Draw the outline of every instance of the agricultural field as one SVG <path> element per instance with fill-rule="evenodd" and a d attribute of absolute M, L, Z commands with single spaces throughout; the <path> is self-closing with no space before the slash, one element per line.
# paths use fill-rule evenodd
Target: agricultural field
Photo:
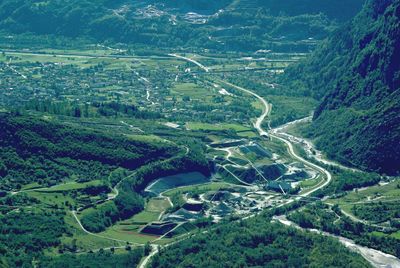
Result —
<path fill-rule="evenodd" d="M 130 169 L 128 165 L 120 166 L 114 164 L 94 176 L 72 176 L 66 180 L 44 186 L 35 182 L 22 184 L 18 198 L 25 196 L 42 209 L 60 210 L 64 213 L 63 219 L 66 230 L 59 238 L 59 244 L 46 250 L 46 255 L 55 256 L 61 252 L 88 252 L 104 249 L 145 246 L 150 243 L 154 245 L 166 245 L 184 236 L 230 218 L 243 217 L 286 202 L 281 196 L 281 189 L 269 185 L 269 179 L 287 185 L 294 193 L 311 190 L 319 185 L 320 180 L 313 178 L 314 174 L 294 161 L 283 142 L 277 139 L 261 138 L 253 125 L 264 109 L 263 104 L 252 96 L 233 87 L 226 87 L 216 81 L 229 81 L 233 74 L 243 77 L 243 81 L 256 75 L 270 81 L 291 63 L 297 60 L 294 55 L 272 55 L 268 58 L 232 57 L 192 54 L 184 55 L 209 67 L 210 75 L 204 74 L 204 69 L 184 59 L 169 55 L 161 56 L 127 56 L 121 57 L 106 49 L 91 49 L 86 51 L 68 50 L 44 50 L 33 53 L 25 51 L 3 53 L 0 59 L 0 67 L 6 77 L 0 84 L 6 90 L 0 93 L 0 105 L 17 105 L 16 112 L 27 113 L 49 123 L 61 123 L 69 127 L 84 129 L 112 136 L 117 135 L 126 142 L 151 144 L 174 154 L 160 157 L 154 167 L 149 159 L 144 161 L 143 168 Z M 306 115 L 315 103 L 307 99 L 301 101 L 295 97 L 285 97 L 265 93 L 268 99 L 279 112 L 270 114 L 272 122 L 283 121 Z M 159 170 L 157 164 L 171 177 L 152 171 Z M 145 175 L 135 177 L 137 169 Z M 183 164 L 174 162 L 177 158 L 182 158 Z M 131 211 L 124 211 L 125 207 L 131 205 Z M 165 230 L 162 224 L 173 225 Z M 134 193 L 129 185 L 139 189 Z"/>
<path fill-rule="evenodd" d="M 377 200 L 382 201 L 398 201 L 400 194 L 399 180 L 396 180 L 391 182 L 378 185 L 373 187 L 369 187 L 364 189 L 360 189 L 356 191 L 351 192 L 340 198 L 336 199 L 332 199 L 332 202 L 339 204 L 363 202 L 373 201 Z"/>
<path fill-rule="evenodd" d="M 154 268 L 181 267 L 400 267 L 400 194 L 398 140 L 399 67 L 396 55 L 399 1 L 391 0 L 325 0 L 208 0 L 68 1 L 2 0 L 0 7 L 0 267 Z"/>
<path fill-rule="evenodd" d="M 56 50 L 24 51 L 4 51 L 0 59 L 0 67 L 6 76 L 0 83 L 5 90 L 0 93 L 0 105 L 23 105 L 21 108 L 62 115 L 69 115 L 88 118 L 98 116 L 133 115 L 140 118 L 165 118 L 177 122 L 189 122 L 194 120 L 204 123 L 212 123 L 220 122 L 235 123 L 239 121 L 248 120 L 256 115 L 260 107 L 255 103 L 248 105 L 249 97 L 237 92 L 233 94 L 204 78 L 191 72 L 196 65 L 168 55 L 162 56 L 118 56 L 114 50 L 99 48 L 84 50 Z M 226 58 L 215 61 L 218 66 L 222 66 L 219 61 L 233 62 L 240 68 L 247 68 L 253 61 L 257 68 L 260 63 L 274 59 L 251 59 L 239 60 Z M 209 57 L 189 54 L 186 56 L 208 63 Z M 248 132 L 239 134 L 246 138 L 254 137 L 253 133 Z M 105 105 L 105 103 L 118 103 L 123 109 Z M 292 56 L 288 55 L 287 62 L 293 62 Z M 41 101 L 37 100 L 36 96 L 41 96 Z M 56 101 L 58 107 L 53 106 Z M 229 67 L 224 68 L 229 72 Z M 35 91 L 31 91 L 34 85 Z M 280 61 L 285 61 L 284 57 Z"/>
<path fill-rule="evenodd" d="M 395 203 L 399 201 L 400 191 L 400 184 L 398 180 L 390 182 L 375 186 L 357 190 L 347 194 L 342 197 L 333 199 L 329 199 L 328 202 L 339 205 L 342 209 L 351 214 L 355 213 L 353 210 L 354 206 L 360 207 L 367 206 L 370 204 L 376 204 Z M 399 215 L 400 217 L 400 211 L 398 207 Z"/>
<path fill-rule="evenodd" d="M 251 128 L 250 127 L 246 127 L 242 125 L 238 124 L 223 124 L 225 123 L 219 124 L 215 124 L 199 123 L 190 122 L 186 123 L 186 129 L 197 131 L 195 130 L 210 131 L 224 131 L 231 130 L 237 133 L 240 132 L 251 132 Z"/>
<path fill-rule="evenodd" d="M 147 235 L 139 232 L 143 227 L 152 222 L 159 220 L 161 215 L 169 208 L 171 207 L 170 202 L 165 198 L 156 198 L 150 198 L 146 204 L 144 211 L 141 212 L 126 220 L 119 222 L 106 230 L 106 231 L 99 233 L 99 235 L 108 238 L 120 240 L 129 242 L 133 244 L 144 244 L 158 239 L 158 236 Z"/>
<path fill-rule="evenodd" d="M 69 182 L 50 187 L 51 188 L 37 189 L 33 190 L 36 192 L 43 193 L 49 193 L 64 192 L 76 190 L 80 190 L 91 186 L 99 186 L 104 184 L 99 180 L 94 180 L 85 183 L 73 182 Z"/>

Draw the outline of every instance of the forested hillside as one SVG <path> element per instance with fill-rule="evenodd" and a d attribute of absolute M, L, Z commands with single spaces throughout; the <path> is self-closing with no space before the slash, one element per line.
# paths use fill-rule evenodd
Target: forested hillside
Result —
<path fill-rule="evenodd" d="M 182 0 L 178 1 L 172 0 L 143 0 L 144 4 L 163 5 L 170 8 L 174 8 L 181 12 L 195 12 L 203 14 L 212 14 L 216 12 L 221 9 L 225 8 L 234 1 L 232 0 L 224 0 L 214 1 L 210 2 L 209 0 Z"/>
<path fill-rule="evenodd" d="M 118 167 L 129 169 L 135 169 L 152 161 L 166 159 L 177 153 L 178 149 L 173 146 L 162 144 L 141 142 L 128 139 L 118 135 L 110 136 L 100 132 L 82 128 L 73 128 L 53 122 L 26 116 L 13 116 L 5 114 L 0 114 L 0 145 L 2 149 L 0 153 L 0 174 L 1 188 L 5 190 L 18 189 L 25 184 L 37 183 L 43 186 L 53 185 L 68 180 L 89 181 L 106 179 L 111 171 Z"/>
<path fill-rule="evenodd" d="M 198 235 L 162 250 L 152 261 L 152 267 L 156 268 L 179 267 L 220 267 L 222 263 L 224 267 L 355 267 L 369 267 L 368 263 L 359 256 L 342 247 L 338 242 L 330 238 L 326 239 L 316 235 L 287 228 L 279 224 L 271 224 L 269 219 L 264 216 L 257 216 L 248 220 L 234 223 L 224 224 L 212 230 Z"/>
<path fill-rule="evenodd" d="M 179 46 L 227 50 L 245 50 L 274 49 L 278 50 L 297 49 L 308 50 L 310 45 L 308 40 L 324 38 L 337 27 L 338 23 L 351 18 L 361 7 L 363 0 L 341 1 L 324 1 L 324 5 L 317 0 L 302 0 L 301 3 L 291 4 L 280 1 L 252 1 L 244 0 L 234 1 L 230 0 L 216 1 L 211 4 L 207 1 L 156 1 L 152 0 L 130 1 L 123 0 L 115 1 L 106 0 L 92 1 L 79 1 L 73 0 L 40 2 L 36 1 L 6 0 L 0 3 L 0 29 L 10 34 L 31 33 L 45 35 L 60 35 L 70 37 L 87 38 L 94 41 L 112 41 L 132 43 L 139 45 L 166 47 L 175 47 Z M 282 41 L 304 42 L 283 46 Z"/>
<path fill-rule="evenodd" d="M 275 16 L 279 15 L 279 13 L 283 13 L 289 16 L 297 16 L 303 14 L 315 14 L 322 13 L 333 19 L 340 20 L 349 20 L 359 11 L 365 0 L 326 0 L 322 1 L 306 0 L 288 0 L 284 1 L 278 0 L 260 0 L 256 1 L 252 0 L 243 0 L 235 2 L 234 6 L 251 7 L 256 8 L 265 7 Z"/>
<path fill-rule="evenodd" d="M 292 88 L 312 95 L 317 98 L 323 98 L 321 103 L 315 112 L 312 127 L 307 130 L 307 135 L 317 139 L 317 145 L 332 157 L 342 162 L 369 170 L 379 171 L 383 173 L 394 174 L 400 171 L 400 116 L 398 112 L 400 107 L 400 1 L 394 0 L 370 0 L 359 15 L 350 23 L 340 29 L 326 41 L 322 45 L 308 60 L 287 70 L 285 80 Z"/>

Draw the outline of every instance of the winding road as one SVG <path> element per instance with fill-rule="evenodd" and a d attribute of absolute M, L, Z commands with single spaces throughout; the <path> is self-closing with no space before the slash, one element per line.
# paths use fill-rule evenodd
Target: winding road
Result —
<path fill-rule="evenodd" d="M 326 178 L 323 183 L 320 184 L 310 191 L 299 195 L 296 199 L 301 199 L 302 197 L 306 197 L 319 190 L 327 186 L 332 180 L 332 176 L 330 172 L 324 168 L 305 159 L 298 155 L 295 151 L 290 139 L 279 136 L 279 131 L 275 130 L 265 131 L 262 126 L 263 121 L 268 117 L 271 111 L 272 107 L 263 97 L 247 89 L 234 85 L 230 83 L 221 81 L 225 84 L 247 93 L 255 97 L 260 100 L 264 107 L 263 112 L 260 117 L 258 117 L 254 125 L 261 137 L 268 135 L 285 143 L 291 156 L 308 166 L 324 174 Z M 391 268 L 400 267 L 400 260 L 394 256 L 382 252 L 377 250 L 357 245 L 354 241 L 343 237 L 334 236 L 328 233 L 315 230 L 314 231 L 325 236 L 335 237 L 346 247 L 361 254 L 365 259 L 375 267 L 386 267 Z M 348 170 L 355 170 L 321 158 L 320 161 L 325 164 L 333 164 Z M 286 225 L 292 225 L 292 223 L 288 224 L 288 222 L 281 219 L 278 221 Z M 313 144 L 308 143 L 309 146 Z"/>
<path fill-rule="evenodd" d="M 116 239 L 110 237 L 99 235 L 95 233 L 93 233 L 87 230 L 82 224 L 76 213 L 83 210 L 84 209 L 88 207 L 81 207 L 76 210 L 77 211 L 73 210 L 71 212 L 78 224 L 82 231 L 88 234 L 93 236 L 111 241 L 128 243 L 134 245 L 143 246 L 143 245 L 136 243 L 132 243 L 128 241 L 124 240 Z M 116 199 L 120 193 L 118 189 L 121 184 L 128 179 L 132 177 L 136 174 L 136 172 L 132 172 L 131 174 L 121 179 L 113 188 L 113 190 L 114 194 L 109 196 L 107 199 L 98 201 L 93 203 L 93 205 L 110 201 Z M 184 154 L 185 156 L 189 154 L 190 150 L 191 149 L 186 146 L 181 147 L 185 150 Z M 169 200 L 171 204 L 173 203 Z"/>
<path fill-rule="evenodd" d="M 258 132 L 260 136 L 268 136 L 268 132 L 263 129 L 262 125 L 265 120 L 270 114 L 272 110 L 272 104 L 268 103 L 264 98 L 253 92 L 249 90 L 244 88 L 225 81 L 219 81 L 219 82 L 227 85 L 251 95 L 257 98 L 263 105 L 263 111 L 261 115 L 257 118 L 255 124 L 254 122 L 254 126 Z"/>
<path fill-rule="evenodd" d="M 292 143 L 296 137 L 284 132 L 286 126 L 299 122 L 299 120 L 289 123 L 279 128 L 271 129 L 269 125 L 267 130 L 263 129 L 263 124 L 268 118 L 272 110 L 272 104 L 268 103 L 263 97 L 252 91 L 225 81 L 219 80 L 218 83 L 224 84 L 254 97 L 260 101 L 263 106 L 262 113 L 255 121 L 253 125 L 260 137 L 271 137 L 281 141 L 286 145 L 290 155 L 307 166 L 323 174 L 325 179 L 312 189 L 295 197 L 287 203 L 306 197 L 327 186 L 332 180 L 332 176 L 330 172 L 323 167 L 309 161 L 297 154 Z M 360 246 L 354 243 L 354 241 L 341 237 L 334 236 L 343 244 L 347 247 L 358 252 L 375 267 L 400 267 L 400 260 L 393 256 L 376 250 Z M 74 218 L 83 232 L 96 237 L 120 243 L 126 243 L 126 240 L 116 239 L 93 233 L 85 229 L 78 217 L 76 213 L 85 209 L 81 207 L 71 211 Z M 130 56 L 104 55 L 82 55 L 56 54 L 53 56 L 61 57 L 71 57 L 88 59 L 101 58 L 108 58 L 112 59 L 121 58 L 135 59 L 139 57 Z M 113 188 L 113 194 L 100 202 L 106 202 L 115 199 L 120 194 L 118 189 L 123 182 L 129 178 L 133 177 L 136 173 L 134 172 L 119 181 Z M 176 58 L 193 63 L 205 72 L 209 73 L 210 69 L 199 62 L 190 58 L 176 54 L 168 54 L 168 56 Z M 150 254 L 143 259 L 139 266 L 141 268 L 145 268 L 149 263 L 151 259 L 158 251 L 158 246 L 153 244 Z M 349 170 L 358 171 L 355 169 L 345 167 L 337 163 L 324 159 L 319 155 L 314 158 L 324 164 L 338 166 Z M 49 56 L 54 54 L 30 52 L 7 51 L 8 54 L 15 55 L 33 55 L 37 56 L 44 55 Z M 284 217 L 278 217 L 274 219 L 283 224 L 304 230 L 288 220 Z M 305 139 L 300 139 L 300 141 L 305 143 L 309 148 L 313 148 L 313 144 Z M 328 233 L 312 230 L 322 235 L 332 237 L 333 235 Z M 147 87 L 146 98 L 150 102 L 150 89 Z M 189 147 L 184 147 L 186 156 L 190 151 Z M 19 73 L 10 66 L 11 70 L 15 71 L 26 79 L 25 75 Z M 146 78 L 140 77 L 144 82 L 149 83 Z M 228 159 L 232 153 L 228 149 Z M 12 192 L 12 194 L 17 194 L 24 191 Z M 230 173 L 240 181 L 233 173 L 226 169 Z M 39 189 L 33 189 L 25 191 L 33 191 Z M 135 243 L 129 243 L 135 245 L 142 245 Z M 172 245 L 168 243 L 165 247 Z M 167 198 L 171 204 L 171 200 Z"/>
<path fill-rule="evenodd" d="M 190 62 L 196 65 L 206 72 L 208 73 L 210 69 L 197 61 L 187 57 L 176 54 L 168 54 L 168 56 L 174 57 L 180 59 Z"/>
<path fill-rule="evenodd" d="M 303 158 L 296 153 L 292 144 L 290 140 L 286 139 L 275 134 L 274 130 L 268 131 L 264 130 L 262 125 L 265 120 L 270 114 L 272 110 L 272 105 L 269 103 L 262 97 L 256 93 L 242 87 L 237 86 L 228 82 L 222 81 L 218 81 L 220 82 L 251 95 L 258 99 L 263 105 L 263 111 L 261 115 L 255 121 L 254 126 L 258 132 L 261 137 L 267 137 L 269 136 L 277 139 L 285 143 L 288 149 L 289 154 L 294 158 L 298 160 L 311 168 L 320 172 L 325 175 L 326 179 L 323 183 L 318 185 L 312 190 L 302 194 L 298 198 L 305 197 L 310 195 L 315 192 L 327 186 L 332 180 L 332 176 L 330 172 L 324 168 L 313 163 Z"/>
<path fill-rule="evenodd" d="M 292 126 L 298 124 L 312 121 L 312 116 L 307 117 L 290 122 L 278 127 L 271 130 L 272 134 L 283 136 L 288 140 L 292 142 L 298 143 L 302 145 L 306 152 L 307 152 L 308 156 L 313 158 L 317 161 L 326 165 L 338 167 L 344 170 L 355 172 L 363 172 L 355 168 L 348 167 L 341 164 L 337 162 L 330 160 L 324 158 L 323 153 L 315 149 L 315 145 L 310 141 L 304 138 L 300 138 L 287 133 L 287 129 Z"/>
<path fill-rule="evenodd" d="M 285 143 L 291 156 L 325 175 L 326 180 L 310 191 L 299 195 L 296 199 L 301 199 L 302 197 L 306 197 L 319 190 L 327 186 L 332 180 L 332 176 L 330 172 L 324 168 L 307 160 L 296 154 L 296 153 L 290 139 L 286 139 L 277 135 L 278 131 L 271 130 L 267 133 L 262 127 L 262 123 L 268 116 L 271 111 L 272 107 L 264 98 L 249 90 L 239 87 L 225 81 L 224 83 L 244 92 L 251 94 L 262 102 L 264 106 L 263 112 L 254 125 L 261 137 L 262 136 L 268 135 Z M 335 237 L 346 247 L 361 254 L 367 261 L 375 267 L 384 267 L 391 268 L 400 267 L 400 260 L 394 256 L 382 252 L 377 250 L 357 245 L 354 241 L 343 237 L 334 236 L 328 233 L 315 230 L 313 231 L 325 236 Z M 292 223 L 279 219 L 281 223 L 292 226 Z M 323 163 L 330 163 L 330 161 L 326 161 Z M 344 167 L 348 169 L 350 168 Z"/>
<path fill-rule="evenodd" d="M 248 93 L 254 96 L 262 102 L 264 106 L 263 114 L 257 119 L 255 127 L 262 137 L 265 134 L 269 134 L 270 136 L 279 140 L 285 143 L 291 156 L 308 166 L 319 171 L 326 176 L 326 180 L 310 191 L 299 195 L 296 199 L 308 196 L 317 191 L 327 186 L 332 180 L 332 176 L 330 172 L 324 168 L 308 161 L 295 153 L 292 142 L 273 133 L 278 133 L 272 129 L 269 133 L 262 128 L 262 123 L 269 114 L 272 106 L 262 97 L 255 93 L 243 88 L 235 86 L 229 83 L 228 85 L 233 86 L 237 89 Z M 343 237 L 335 236 L 331 234 L 317 230 L 311 230 L 325 236 L 334 237 L 338 239 L 343 245 L 352 250 L 357 252 L 372 265 L 378 268 L 382 267 L 393 268 L 400 267 L 400 260 L 394 256 L 382 252 L 377 250 L 358 245 L 353 241 Z M 294 224 L 284 219 L 278 219 L 278 221 L 286 225 L 292 226 Z M 348 170 L 350 168 L 344 167 Z"/>
<path fill-rule="evenodd" d="M 78 224 L 82 231 L 86 233 L 87 234 L 100 238 L 105 239 L 111 241 L 123 243 L 128 243 L 132 245 L 141 246 L 142 246 L 142 244 L 134 243 L 124 240 L 116 239 L 105 236 L 104 236 L 90 232 L 91 231 L 86 230 L 79 219 L 76 214 L 76 211 L 71 211 L 71 212 Z"/>

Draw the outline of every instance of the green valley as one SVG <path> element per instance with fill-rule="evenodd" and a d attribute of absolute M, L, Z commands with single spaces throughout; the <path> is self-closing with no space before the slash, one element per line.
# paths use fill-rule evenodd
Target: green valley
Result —
<path fill-rule="evenodd" d="M 5 0 L 0 4 L 0 267 L 317 267 L 400 267 L 399 145 L 400 141 L 398 96 L 399 88 L 399 2 L 395 0 L 285 0 L 263 0 L 183 1 L 155 0 L 37 1 Z"/>

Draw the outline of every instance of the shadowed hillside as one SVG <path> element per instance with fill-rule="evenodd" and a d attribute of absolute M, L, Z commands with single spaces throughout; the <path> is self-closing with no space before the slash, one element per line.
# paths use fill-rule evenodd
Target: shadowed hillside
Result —
<path fill-rule="evenodd" d="M 347 164 L 359 166 L 363 168 L 391 174 L 398 172 L 400 167 L 400 117 L 398 113 L 400 106 L 400 2 L 392 0 L 378 1 L 369 1 L 363 10 L 353 21 L 337 31 L 318 49 L 312 57 L 305 62 L 289 69 L 286 76 L 287 82 L 300 90 L 310 91 L 315 97 L 325 96 L 315 112 L 313 125 L 308 131 L 308 135 L 318 140 L 317 144 L 331 156 Z"/>

